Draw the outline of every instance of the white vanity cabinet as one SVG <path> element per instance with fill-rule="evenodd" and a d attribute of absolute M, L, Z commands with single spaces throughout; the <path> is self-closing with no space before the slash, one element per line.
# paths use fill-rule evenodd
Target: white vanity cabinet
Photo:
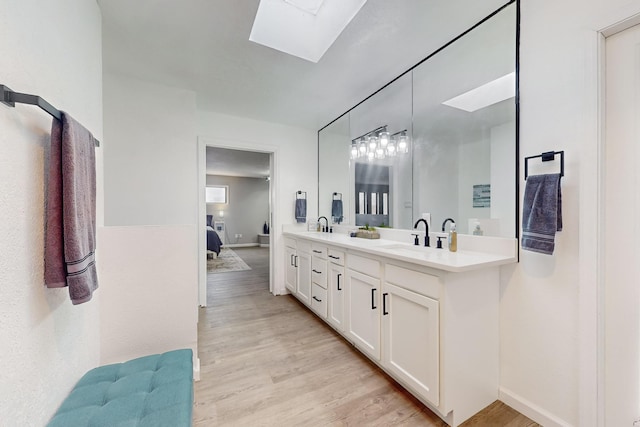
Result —
<path fill-rule="evenodd" d="M 342 333 L 345 331 L 344 310 L 345 302 L 345 269 L 344 264 L 345 252 L 329 248 L 328 253 L 329 266 L 328 287 L 328 315 L 327 320 L 335 329 Z"/>
<path fill-rule="evenodd" d="M 386 263 L 382 297 L 382 365 L 389 373 L 401 380 L 417 394 L 437 406 L 439 402 L 440 389 L 439 384 L 439 333 L 440 329 L 438 296 L 440 286 L 438 277 L 425 274 Z"/>
<path fill-rule="evenodd" d="M 295 295 L 297 291 L 297 275 L 296 244 L 296 240 L 289 238 L 284 237 L 285 245 L 285 285 L 288 290 Z"/>
<path fill-rule="evenodd" d="M 347 255 L 346 288 L 346 332 L 349 339 L 363 352 L 376 361 L 380 361 L 380 317 L 381 313 L 380 300 L 381 291 L 380 262 L 376 260 L 353 254 Z"/>
<path fill-rule="evenodd" d="M 293 239 L 285 237 L 285 285 L 287 289 L 301 301 L 307 305 L 311 305 L 311 274 L 312 272 L 311 243 L 307 241 Z"/>
<path fill-rule="evenodd" d="M 327 236 L 319 232 L 317 237 L 286 237 L 287 288 L 291 289 L 290 281 L 296 280 L 296 296 L 307 303 L 314 312 L 332 326 L 364 354 L 452 426 L 457 426 L 498 399 L 499 351 L 499 266 L 491 255 L 484 256 L 491 265 L 467 266 L 451 271 L 446 269 L 473 257 L 479 257 L 474 253 L 427 252 L 435 259 L 449 259 L 442 269 L 420 263 L 420 259 L 411 262 L 386 253 L 398 244 L 380 243 L 364 242 L 339 236 Z M 504 263 L 510 262 L 509 257 L 504 257 Z"/>
<path fill-rule="evenodd" d="M 315 244 L 312 244 L 312 261 L 311 278 L 312 282 L 311 293 L 311 309 L 323 319 L 327 318 L 328 297 L 327 288 L 328 267 L 327 254 L 327 247 Z"/>

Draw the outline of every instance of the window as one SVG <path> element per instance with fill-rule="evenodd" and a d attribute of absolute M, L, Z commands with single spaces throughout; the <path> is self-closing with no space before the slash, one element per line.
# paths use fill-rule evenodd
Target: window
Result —
<path fill-rule="evenodd" d="M 206 203 L 228 204 L 228 186 L 207 186 L 206 188 L 205 197 Z"/>

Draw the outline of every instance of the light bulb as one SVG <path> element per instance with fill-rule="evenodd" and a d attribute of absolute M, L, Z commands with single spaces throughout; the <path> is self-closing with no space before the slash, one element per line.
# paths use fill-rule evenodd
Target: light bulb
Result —
<path fill-rule="evenodd" d="M 387 147 L 387 152 L 389 156 L 395 156 L 396 154 L 396 147 L 394 142 L 392 140 Z"/>
<path fill-rule="evenodd" d="M 407 136 L 403 134 L 399 137 L 398 148 L 398 152 L 403 153 L 408 153 L 408 140 Z"/>
<path fill-rule="evenodd" d="M 358 149 L 355 143 L 353 143 L 351 149 L 350 154 L 351 152 L 351 159 L 356 159 L 358 156 Z"/>
<path fill-rule="evenodd" d="M 367 150 L 367 147 L 364 138 L 360 140 L 360 141 L 358 149 L 359 153 L 359 156 L 363 156 L 366 154 Z"/>
<path fill-rule="evenodd" d="M 380 145 L 383 149 L 386 148 L 389 142 L 389 132 L 384 131 L 386 132 L 381 132 L 379 136 Z"/>
<path fill-rule="evenodd" d="M 368 144 L 369 150 L 370 152 L 374 152 L 376 148 L 377 144 L 377 139 L 375 136 L 371 136 L 368 140 Z"/>
<path fill-rule="evenodd" d="M 371 151 L 367 153 L 367 157 L 369 161 L 373 161 L 375 157 L 375 153 L 372 151 Z"/>
<path fill-rule="evenodd" d="M 385 153 L 383 148 L 380 146 L 379 145 L 376 149 L 376 158 L 381 159 L 382 159 L 385 157 Z"/>

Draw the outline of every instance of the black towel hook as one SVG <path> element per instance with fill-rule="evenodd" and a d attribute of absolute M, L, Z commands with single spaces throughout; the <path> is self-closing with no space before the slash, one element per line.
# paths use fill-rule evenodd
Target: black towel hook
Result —
<path fill-rule="evenodd" d="M 560 176 L 563 177 L 564 175 L 564 151 L 551 151 L 547 152 L 544 152 L 539 155 L 533 156 L 525 157 L 525 161 L 524 168 L 525 174 L 524 179 L 526 180 L 528 176 L 528 160 L 535 158 L 541 158 L 542 163 L 543 162 L 551 161 L 555 160 L 555 155 L 560 153 Z"/>

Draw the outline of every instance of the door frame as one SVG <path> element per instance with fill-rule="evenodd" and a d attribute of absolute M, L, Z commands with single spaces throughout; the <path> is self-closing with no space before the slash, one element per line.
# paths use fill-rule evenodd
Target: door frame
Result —
<path fill-rule="evenodd" d="M 206 234 L 199 231 L 206 229 L 206 203 L 204 198 L 206 183 L 206 147 L 212 147 L 270 154 L 269 208 L 271 229 L 277 224 L 276 192 L 278 179 L 277 175 L 278 153 L 278 147 L 258 143 L 198 136 L 198 217 L 197 221 L 198 227 L 198 288 L 199 307 L 207 307 L 206 242 Z M 274 266 L 275 256 L 275 239 L 271 231 L 269 250 L 269 291 L 275 296 L 274 281 L 275 270 Z"/>
<path fill-rule="evenodd" d="M 594 60 L 591 101 L 594 108 L 594 125 L 590 130 L 595 136 L 589 149 L 581 150 L 580 157 L 580 236 L 594 236 L 597 244 L 593 245 L 593 239 L 580 238 L 579 350 L 579 425 L 604 427 L 606 422 L 604 389 L 605 381 L 605 305 L 604 250 L 603 246 L 605 229 L 605 196 L 604 192 L 606 103 L 606 38 L 639 24 L 640 24 L 640 12 L 605 24 L 593 31 L 588 50 Z"/>

